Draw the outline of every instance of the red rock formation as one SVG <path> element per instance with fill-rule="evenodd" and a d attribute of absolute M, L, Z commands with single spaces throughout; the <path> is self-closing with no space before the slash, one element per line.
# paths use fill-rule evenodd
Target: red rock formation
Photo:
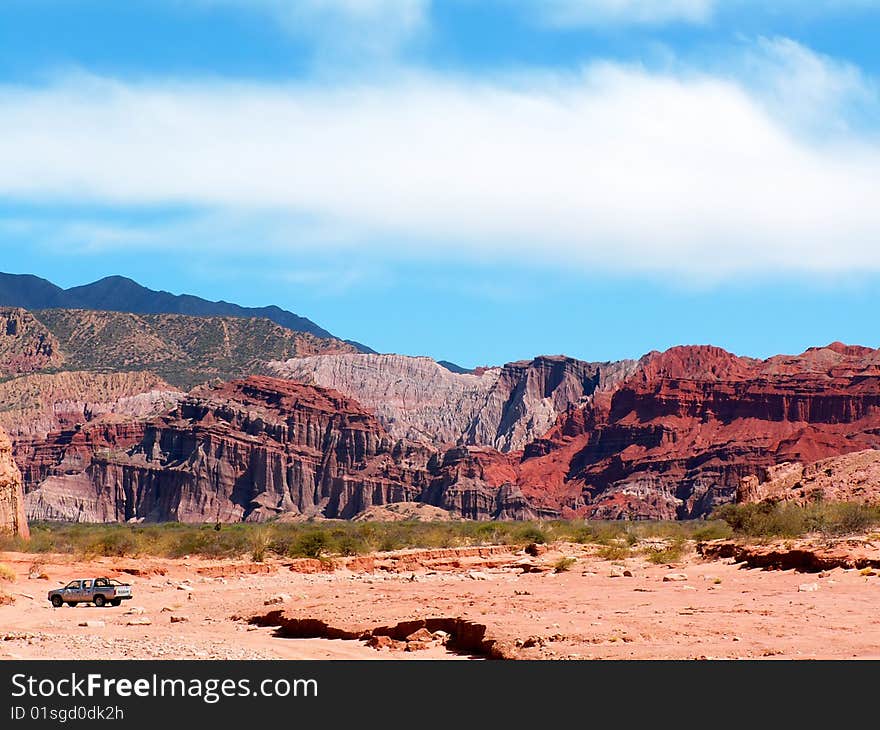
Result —
<path fill-rule="evenodd" d="M 59 366 L 63 361 L 58 341 L 50 331 L 29 312 L 20 308 L 0 308 L 0 374 L 7 376 L 33 372 L 46 368 Z"/>
<path fill-rule="evenodd" d="M 799 462 L 787 462 L 764 469 L 756 476 L 748 476 L 740 482 L 736 497 L 736 502 L 787 501 L 803 505 L 820 500 L 831 502 L 856 502 L 870 504 L 880 504 L 880 450 L 873 449 L 831 457 L 807 464 Z"/>
<path fill-rule="evenodd" d="M 540 498 L 545 489 L 557 492 L 563 506 L 591 517 L 680 518 L 704 515 L 715 505 L 733 499 L 741 479 L 782 461 L 807 461 L 880 446 L 880 352 L 834 344 L 826 348 L 812 348 L 798 357 L 778 356 L 765 361 L 737 357 L 715 347 L 681 347 L 643 357 L 639 369 L 610 396 L 565 414 L 545 439 L 526 448 L 520 483 L 526 496 Z"/>
<path fill-rule="evenodd" d="M 134 519 L 196 521 L 261 520 L 276 516 L 296 514 L 350 517 L 370 506 L 403 501 L 423 501 L 436 480 L 456 481 L 432 448 L 392 441 L 373 417 L 353 400 L 331 390 L 258 376 L 217 386 L 196 389 L 168 414 L 145 424 L 131 424 L 128 432 L 118 424 L 89 423 L 79 431 L 58 434 L 47 443 L 32 445 L 23 458 L 28 464 L 28 511 L 34 518 L 109 521 Z"/>
<path fill-rule="evenodd" d="M 45 439 L 22 439 L 15 442 L 14 449 L 15 459 L 22 467 L 25 489 L 29 491 L 48 477 L 78 473 L 86 470 L 95 458 L 101 458 L 113 452 L 123 452 L 142 442 L 147 423 L 135 421 L 100 421 L 95 423 L 77 426 L 71 429 L 49 433 Z"/>
<path fill-rule="evenodd" d="M 840 538 L 822 537 L 818 539 L 811 537 L 757 544 L 744 544 L 738 540 L 715 540 L 699 543 L 697 549 L 701 555 L 711 560 L 732 559 L 749 567 L 776 570 L 794 570 L 802 572 L 816 572 L 833 570 L 837 568 L 852 569 L 868 569 L 870 575 L 875 575 L 874 570 L 880 568 L 880 551 L 870 537 L 849 536 Z"/>
<path fill-rule="evenodd" d="M 373 506 L 399 502 L 423 502 L 469 518 L 685 518 L 705 515 L 717 504 L 734 499 L 740 481 L 784 461 L 806 462 L 859 450 L 880 448 L 880 352 L 836 344 L 791 357 L 782 355 L 765 361 L 737 357 L 714 347 L 682 347 L 645 356 L 627 379 L 597 390 L 578 406 L 569 405 L 550 431 L 518 452 L 502 453 L 483 446 L 461 446 L 447 450 L 390 437 L 370 411 L 335 390 L 260 376 L 193 391 L 167 414 L 140 425 L 107 424 L 99 420 L 40 444 L 21 446 L 31 518 L 99 519 L 260 520 L 276 516 L 316 515 L 349 518 Z M 558 391 L 544 373 L 538 379 Z"/>
<path fill-rule="evenodd" d="M 340 394 L 284 381 L 255 377 L 219 386 L 196 389 L 171 412 L 128 433 L 90 424 L 64 444 L 62 461 L 53 454 L 55 471 L 67 471 L 28 495 L 30 512 L 44 516 L 67 512 L 67 519 L 124 520 L 133 519 L 194 521 L 260 519 L 286 512 L 316 512 L 325 506 L 332 493 L 333 479 L 356 468 L 390 444 L 372 416 Z M 75 442 L 92 444 L 81 454 Z M 71 492 L 78 494 L 81 501 L 73 500 Z M 34 483 L 43 475 L 34 474 Z"/>
<path fill-rule="evenodd" d="M 5 432 L 0 428 L 0 532 L 19 536 L 27 539 L 29 535 L 29 530 L 25 512 L 21 473 L 13 460 L 11 444 Z"/>

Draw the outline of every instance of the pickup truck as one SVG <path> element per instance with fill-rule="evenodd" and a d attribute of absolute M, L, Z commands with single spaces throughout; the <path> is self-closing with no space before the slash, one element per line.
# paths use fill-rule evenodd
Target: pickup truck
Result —
<path fill-rule="evenodd" d="M 55 608 L 61 608 L 65 603 L 75 607 L 78 603 L 92 603 L 97 607 L 102 607 L 106 605 L 119 606 L 123 600 L 132 599 L 132 590 L 130 584 L 124 584 L 114 579 L 103 577 L 85 579 L 75 579 L 62 588 L 53 590 L 48 593 L 48 599 Z"/>

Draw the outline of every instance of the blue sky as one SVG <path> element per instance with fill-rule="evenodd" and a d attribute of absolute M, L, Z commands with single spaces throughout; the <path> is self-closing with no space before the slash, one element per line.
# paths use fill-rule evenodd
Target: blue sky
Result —
<path fill-rule="evenodd" d="M 119 273 L 156 288 L 255 305 L 275 303 L 381 351 L 424 354 L 474 367 L 556 352 L 592 360 L 632 357 L 678 344 L 713 343 L 745 355 L 767 356 L 840 340 L 880 347 L 874 314 L 880 304 L 880 49 L 880 2 L 873 0 L 664 0 L 126 0 L 6 0 L 0 7 L 0 245 L 4 271 L 36 273 L 68 287 Z"/>

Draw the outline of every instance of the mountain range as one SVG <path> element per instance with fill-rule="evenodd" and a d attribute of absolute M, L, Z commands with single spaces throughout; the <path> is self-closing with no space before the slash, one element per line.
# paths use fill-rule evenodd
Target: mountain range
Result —
<path fill-rule="evenodd" d="M 80 372 L 120 373 L 146 371 L 159 375 L 173 385 L 187 389 L 212 378 L 228 379 L 263 372 L 270 360 L 317 354 L 357 352 L 353 345 L 334 338 L 322 338 L 310 333 L 285 328 L 268 319 L 170 314 L 145 314 L 77 309 L 26 309 L 0 307 L 0 330 L 6 334 L 0 338 L 0 376 L 21 376 L 39 373 Z"/>
<path fill-rule="evenodd" d="M 140 314 L 179 314 L 184 315 L 267 319 L 289 330 L 308 333 L 322 339 L 339 339 L 309 319 L 275 306 L 250 308 L 223 301 L 211 301 L 188 294 L 175 295 L 168 292 L 151 290 L 128 278 L 120 276 L 110 276 L 86 285 L 64 289 L 47 280 L 33 275 L 0 273 L 0 306 L 19 307 L 30 310 L 57 309 L 76 309 L 121 312 Z M 349 341 L 357 350 L 363 352 L 375 352 L 365 345 Z"/>
<path fill-rule="evenodd" d="M 245 521 L 352 518 L 393 502 L 418 502 L 470 519 L 685 519 L 705 517 L 721 504 L 768 494 L 806 499 L 817 493 L 866 499 L 877 490 L 860 487 L 859 476 L 880 446 L 880 350 L 838 343 L 760 360 L 704 345 L 676 347 L 629 361 L 589 362 L 552 354 L 467 372 L 423 357 L 366 353 L 339 339 L 286 328 L 265 317 L 121 312 L 103 309 L 38 308 L 52 300 L 36 297 L 30 280 L 15 279 L 6 294 L 35 308 L 0 307 L 0 427 L 10 434 L 12 455 L 21 472 L 26 510 L 30 520 L 109 521 Z M 838 466 L 809 466 L 860 452 Z"/>

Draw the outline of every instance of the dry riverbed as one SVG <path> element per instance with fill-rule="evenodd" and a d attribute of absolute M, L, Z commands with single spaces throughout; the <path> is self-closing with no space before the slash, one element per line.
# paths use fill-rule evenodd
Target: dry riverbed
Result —
<path fill-rule="evenodd" d="M 880 578 L 870 569 L 835 567 L 817 573 L 749 568 L 731 558 L 706 559 L 693 552 L 675 564 L 655 565 L 638 556 L 614 562 L 597 557 L 597 546 L 560 544 L 528 553 L 504 546 L 401 551 L 333 561 L 271 560 L 261 563 L 238 560 L 100 558 L 85 562 L 66 555 L 42 555 L 38 566 L 32 553 L 0 553 L 0 561 L 14 570 L 17 580 L 1 585 L 15 603 L 0 606 L 0 658 L 219 659 L 465 659 L 479 657 L 538 659 L 880 658 L 880 620 L 875 609 L 880 596 Z M 75 577 L 114 576 L 134 584 L 134 599 L 117 608 L 86 605 L 53 609 L 45 593 Z M 564 571 L 554 571 L 562 557 L 572 558 Z"/>

